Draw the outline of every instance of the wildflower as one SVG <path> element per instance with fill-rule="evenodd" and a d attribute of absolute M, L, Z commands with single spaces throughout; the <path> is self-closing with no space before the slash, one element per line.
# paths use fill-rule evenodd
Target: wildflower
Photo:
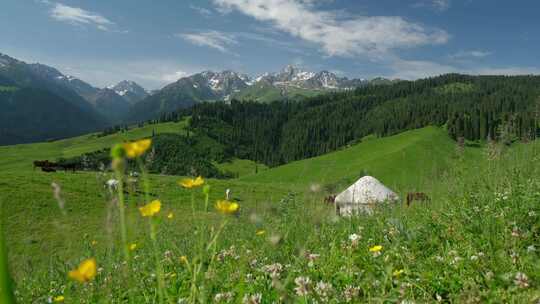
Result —
<path fill-rule="evenodd" d="M 66 298 L 62 295 L 58 296 L 57 296 L 53 298 L 53 302 L 63 302 L 65 299 Z"/>
<path fill-rule="evenodd" d="M 72 279 L 73 279 L 82 283 L 87 282 L 93 279 L 96 275 L 96 262 L 94 258 L 89 258 L 91 259 L 87 259 L 80 263 L 80 264 L 76 269 L 72 270 L 68 273 L 68 276 Z"/>
<path fill-rule="evenodd" d="M 129 250 L 132 251 L 136 250 L 137 248 L 137 244 L 135 243 L 133 243 L 129 245 Z"/>
<path fill-rule="evenodd" d="M 265 230 L 259 229 L 261 230 L 257 230 L 256 233 L 257 236 L 261 236 L 265 234 L 266 232 Z"/>
<path fill-rule="evenodd" d="M 355 242 L 359 241 L 361 238 L 361 236 L 355 233 L 354 233 L 350 235 L 349 236 L 349 240 L 354 243 Z"/>
<path fill-rule="evenodd" d="M 180 186 L 190 189 L 196 187 L 200 186 L 204 184 L 204 179 L 200 176 L 198 176 L 198 177 L 194 179 L 186 178 L 178 182 Z"/>
<path fill-rule="evenodd" d="M 169 212 L 167 216 L 168 219 L 173 219 L 174 218 L 174 214 L 171 212 Z"/>
<path fill-rule="evenodd" d="M 294 289 L 297 295 L 300 296 L 307 296 L 309 293 L 310 285 L 311 281 L 309 277 L 297 277 L 294 282 L 295 282 L 296 286 Z"/>
<path fill-rule="evenodd" d="M 159 212 L 161 208 L 161 203 L 159 200 L 155 200 L 150 203 L 144 206 L 139 208 L 139 210 L 142 216 L 145 217 L 149 217 L 153 216 Z"/>
<path fill-rule="evenodd" d="M 276 263 L 274 264 L 266 265 L 262 268 L 264 272 L 268 273 L 273 280 L 279 278 L 283 269 L 283 268 L 282 264 L 278 263 Z"/>
<path fill-rule="evenodd" d="M 330 283 L 326 283 L 322 281 L 320 281 L 316 284 L 315 289 L 315 291 L 320 298 L 325 302 L 326 302 L 333 291 L 333 287 Z"/>
<path fill-rule="evenodd" d="M 372 252 L 380 252 L 382 250 L 383 246 L 379 245 L 375 245 L 375 246 L 369 248 L 369 251 Z"/>
<path fill-rule="evenodd" d="M 151 145 L 152 142 L 151 139 L 145 139 L 137 141 L 121 144 L 124 150 L 127 157 L 131 159 L 139 157 L 145 153 Z"/>
<path fill-rule="evenodd" d="M 396 277 L 398 277 L 405 272 L 404 271 L 403 269 L 399 269 L 401 270 L 396 270 L 393 272 L 393 276 Z"/>
<path fill-rule="evenodd" d="M 222 303 L 223 302 L 227 303 L 231 301 L 233 297 L 233 293 L 231 292 L 227 292 L 223 293 L 219 293 L 214 296 L 214 302 L 218 303 Z"/>
<path fill-rule="evenodd" d="M 518 272 L 515 276 L 514 282 L 516 286 L 517 286 L 520 288 L 525 288 L 529 287 L 529 283 L 527 275 L 521 272 Z"/>
<path fill-rule="evenodd" d="M 184 255 L 179 258 L 181 260 L 179 261 L 186 264 L 188 263 L 188 259 L 187 256 Z"/>
<path fill-rule="evenodd" d="M 536 251 L 536 249 L 534 245 L 531 245 L 527 247 L 527 252 L 531 253 Z"/>
<path fill-rule="evenodd" d="M 99 243 L 95 240 L 92 240 L 91 243 L 92 246 L 95 246 Z"/>
<path fill-rule="evenodd" d="M 350 285 L 346 286 L 343 292 L 343 297 L 344 297 L 346 302 L 348 303 L 353 301 L 353 300 L 359 296 L 360 290 L 358 287 L 354 287 Z"/>
<path fill-rule="evenodd" d="M 307 252 L 305 255 L 307 260 L 309 261 L 308 264 L 309 267 L 313 267 L 314 265 L 315 260 L 317 260 L 320 256 L 320 254 L 316 254 Z"/>
<path fill-rule="evenodd" d="M 259 292 L 258 294 L 250 295 L 245 295 L 243 298 L 242 303 L 245 304 L 260 304 L 262 301 L 262 296 Z"/>
<path fill-rule="evenodd" d="M 379 245 L 374 245 L 376 246 L 373 246 L 369 248 L 369 252 L 371 252 L 375 258 L 376 257 L 377 257 L 381 255 L 381 253 L 383 246 Z"/>
<path fill-rule="evenodd" d="M 536 216 L 536 212 L 534 211 L 529 211 L 528 214 L 529 217 L 532 217 Z"/>
<path fill-rule="evenodd" d="M 518 237 L 520 236 L 519 229 L 520 228 L 514 227 L 511 234 L 514 237 Z"/>
<path fill-rule="evenodd" d="M 222 213 L 227 214 L 232 214 L 236 213 L 239 209 L 239 204 L 233 201 L 223 200 L 218 200 L 216 203 L 216 209 Z"/>

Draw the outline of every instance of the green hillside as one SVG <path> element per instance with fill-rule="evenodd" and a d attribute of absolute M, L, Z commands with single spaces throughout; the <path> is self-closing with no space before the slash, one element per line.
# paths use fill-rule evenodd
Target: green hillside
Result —
<path fill-rule="evenodd" d="M 84 153 L 91 152 L 111 147 L 116 143 L 151 136 L 153 132 L 157 133 L 177 133 L 183 131 L 188 121 L 183 121 L 176 123 L 172 122 L 150 125 L 146 125 L 141 128 L 133 128 L 126 132 L 121 132 L 101 137 L 98 132 L 63 140 L 43 143 L 25 144 L 9 146 L 0 146 L 0 171 L 4 172 L 9 171 L 25 171 L 32 170 L 32 162 L 35 160 L 53 160 L 61 157 L 64 158 L 78 156 Z"/>
<path fill-rule="evenodd" d="M 333 188 L 350 184 L 364 174 L 372 175 L 391 186 L 404 189 L 421 188 L 422 184 L 426 183 L 449 167 L 452 161 L 455 161 L 456 145 L 443 129 L 435 127 L 424 128 L 405 132 L 395 136 L 368 140 L 344 149 L 318 157 L 297 161 L 240 179 L 264 183 L 276 183 L 297 188 L 307 187 L 316 184 Z M 480 157 L 480 148 L 469 148 L 465 150 L 467 160 L 473 162 Z"/>
<path fill-rule="evenodd" d="M 103 303 L 132 295 L 135 303 L 142 303 L 155 296 L 156 256 L 164 271 L 166 294 L 172 299 L 197 297 L 199 303 L 208 303 L 216 294 L 231 291 L 239 303 L 246 294 L 261 293 L 266 300 L 272 302 L 284 297 L 291 303 L 304 303 L 294 292 L 296 278 L 302 276 L 332 284 L 337 300 L 352 286 L 359 290 L 352 303 L 376 302 L 383 299 L 414 299 L 420 302 L 430 302 L 437 296 L 448 302 L 459 302 L 470 297 L 470 292 L 483 301 L 494 298 L 516 303 L 527 303 L 538 297 L 533 288 L 522 288 L 523 282 L 514 283 L 514 277 L 527 278 L 527 284 L 536 287 L 539 281 L 538 254 L 527 249 L 536 242 L 539 230 L 537 201 L 540 185 L 535 177 L 538 172 L 538 145 L 515 144 L 495 160 L 487 162 L 481 148 L 466 147 L 462 153 L 457 153 L 456 146 L 443 129 L 432 127 L 414 130 L 386 138 L 373 138 L 330 154 L 269 169 L 262 167 L 255 175 L 252 162 L 236 160 L 219 166 L 240 172 L 240 179 L 220 180 L 208 179 L 210 208 L 229 188 L 241 207 L 237 216 L 221 216 L 214 209 L 204 212 L 204 197 L 199 189 L 184 189 L 178 186 L 176 176 L 152 175 L 148 179 L 150 199 L 161 199 L 163 207 L 151 222 L 158 227 L 156 245 L 151 240 L 147 218 L 141 217 L 138 208 L 148 200 L 144 195 L 131 191 L 125 196 L 127 243 L 136 245 L 124 277 L 122 248 L 117 201 L 103 184 L 114 174 L 95 172 L 57 173 L 31 172 L 31 159 L 72 155 L 105 147 L 121 141 L 150 135 L 153 128 L 158 132 L 179 132 L 186 122 L 147 126 L 124 133 L 98 138 L 94 134 L 56 142 L 0 148 L 2 178 L 0 189 L 11 268 L 20 303 L 40 303 L 61 295 L 69 302 Z M 321 198 L 328 192 L 337 193 L 364 172 L 375 176 L 397 191 L 424 191 L 434 199 L 428 203 L 418 202 L 409 208 L 402 205 L 377 210 L 377 215 L 341 220 L 335 218 L 333 207 L 323 203 Z M 95 257 L 100 270 L 90 290 L 67 278 L 67 273 L 87 257 Z M 277 289 L 265 270 L 274 263 L 286 266 L 278 278 L 281 289 Z M 520 264 L 515 264 L 508 253 L 513 250 L 520 256 Z M 368 250 L 381 245 L 380 258 Z M 194 277 L 190 270 L 197 266 L 203 274 Z M 491 271 L 494 280 L 478 279 Z M 359 239 L 351 244 L 352 234 L 359 235 Z M 520 234 L 519 238 L 509 236 L 512 231 Z M 341 271 L 348 268 L 359 275 Z M 58 187 L 55 195 L 51 183 Z M 411 286 L 404 291 L 403 284 Z"/>

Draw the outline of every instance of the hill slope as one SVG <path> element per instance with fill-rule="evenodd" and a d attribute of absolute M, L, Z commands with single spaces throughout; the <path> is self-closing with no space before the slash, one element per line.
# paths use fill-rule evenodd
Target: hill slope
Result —
<path fill-rule="evenodd" d="M 32 161 L 48 159 L 53 160 L 64 156 L 64 158 L 78 156 L 82 154 L 112 147 L 115 143 L 147 137 L 152 135 L 152 133 L 177 133 L 182 131 L 186 125 L 187 121 L 183 121 L 176 123 L 172 122 L 152 125 L 146 125 L 142 128 L 138 128 L 101 137 L 98 136 L 98 132 L 58 141 L 43 143 L 26 144 L 0 147 L 0 171 L 4 172 L 13 171 L 25 171 L 32 170 Z"/>
<path fill-rule="evenodd" d="M 102 121 L 95 116 L 60 97 L 46 90 L 30 88 L 21 88 L 14 86 L 3 86 L 0 79 L 0 87 L 5 87 L 0 92 L 0 107 L 2 110 L 0 113 L 0 145 L 6 145 L 39 141 L 62 138 L 79 135 L 98 129 Z"/>
<path fill-rule="evenodd" d="M 283 186 L 288 185 L 295 189 L 318 185 L 331 190 L 350 184 L 364 174 L 373 175 L 388 185 L 398 190 L 406 184 L 409 188 L 413 185 L 420 186 L 432 177 L 441 173 L 447 168 L 455 155 L 456 145 L 443 129 L 435 127 L 424 128 L 405 132 L 394 136 L 368 140 L 341 150 L 320 156 L 294 162 L 267 170 L 255 175 L 250 175 L 240 179 L 244 181 L 279 184 Z M 470 161 L 478 160 L 481 150 L 470 148 L 465 150 L 466 158 Z"/>

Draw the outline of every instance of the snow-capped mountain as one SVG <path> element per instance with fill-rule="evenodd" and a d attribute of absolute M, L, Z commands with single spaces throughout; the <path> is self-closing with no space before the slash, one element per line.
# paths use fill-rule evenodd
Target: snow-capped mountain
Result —
<path fill-rule="evenodd" d="M 249 76 L 243 74 L 239 74 L 235 72 L 227 70 L 228 71 L 217 72 L 207 71 L 191 76 L 195 78 L 200 78 L 202 81 L 201 85 L 205 86 L 206 85 L 217 95 L 221 95 L 226 96 L 236 92 L 238 92 L 246 87 L 250 81 Z"/>
<path fill-rule="evenodd" d="M 297 66 L 289 65 L 277 73 L 266 73 L 256 78 L 250 85 L 262 81 L 268 84 L 280 87 L 287 87 L 291 86 L 303 89 L 320 90 L 349 89 L 360 86 L 366 85 L 370 82 L 363 79 L 349 79 L 345 77 L 339 77 L 334 73 L 327 71 L 313 72 L 304 70 Z"/>
<path fill-rule="evenodd" d="M 148 96 L 149 94 L 147 91 L 135 82 L 133 81 L 124 80 L 115 85 L 112 85 L 106 88 L 113 90 L 131 104 L 134 104 Z"/>
<path fill-rule="evenodd" d="M 254 78 L 247 75 L 228 70 L 220 72 L 206 71 L 182 78 L 168 85 L 137 103 L 133 105 L 128 116 L 128 120 L 133 122 L 155 118 L 162 114 L 191 106 L 199 102 L 238 99 L 251 100 L 263 102 L 286 99 L 296 100 L 329 91 L 350 89 L 367 85 L 371 82 L 360 79 L 349 79 L 345 77 L 339 77 L 330 71 L 313 72 L 304 70 L 297 66 L 289 65 L 277 73 L 266 73 Z M 124 91 L 116 91 L 121 95 Z"/>

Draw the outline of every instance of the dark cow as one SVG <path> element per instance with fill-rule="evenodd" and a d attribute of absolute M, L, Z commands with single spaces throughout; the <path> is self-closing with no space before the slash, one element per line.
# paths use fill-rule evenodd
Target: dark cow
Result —
<path fill-rule="evenodd" d="M 35 170 L 36 166 L 37 167 L 41 168 L 43 172 L 57 172 L 55 171 L 59 168 L 63 168 L 62 166 L 57 163 L 51 162 L 47 160 L 41 161 L 38 160 L 33 162 L 33 169 Z"/>
<path fill-rule="evenodd" d="M 73 163 L 67 163 L 65 164 L 58 164 L 58 167 L 63 170 L 66 171 L 71 170 L 69 171 L 75 172 L 77 168 L 77 164 Z"/>
<path fill-rule="evenodd" d="M 37 160 L 33 162 L 33 169 L 35 170 L 36 167 L 40 167 L 41 168 L 46 167 L 50 167 L 50 162 L 47 160 Z"/>
<path fill-rule="evenodd" d="M 407 194 L 406 202 L 407 206 L 410 206 L 412 202 L 416 201 L 420 201 L 424 202 L 429 201 L 431 200 L 427 194 L 422 192 L 412 192 Z"/>
<path fill-rule="evenodd" d="M 41 167 L 41 170 L 44 172 L 51 173 L 56 172 L 56 169 L 53 167 Z"/>

